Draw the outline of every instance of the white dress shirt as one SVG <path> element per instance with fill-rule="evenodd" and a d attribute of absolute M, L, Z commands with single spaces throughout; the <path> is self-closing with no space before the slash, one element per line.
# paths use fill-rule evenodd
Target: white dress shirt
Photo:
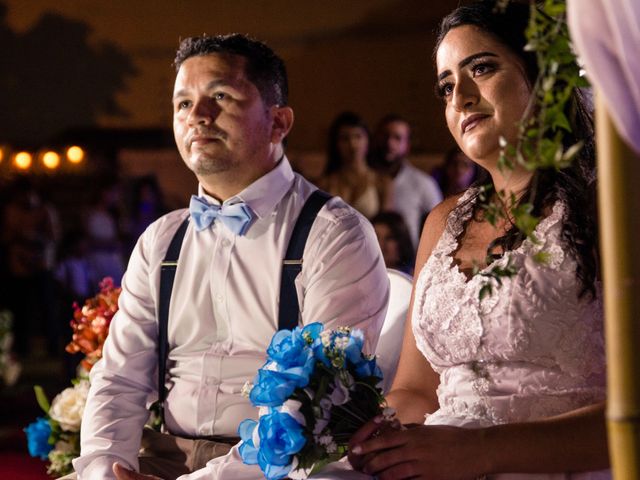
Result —
<path fill-rule="evenodd" d="M 425 214 L 431 211 L 443 198 L 441 191 L 436 181 L 428 174 L 405 161 L 394 179 L 392 196 L 393 210 L 401 214 L 404 219 L 410 233 L 414 248 L 417 248 Z"/>
<path fill-rule="evenodd" d="M 237 426 L 244 418 L 257 418 L 257 411 L 240 393 L 245 382 L 252 379 L 265 359 L 267 346 L 277 327 L 281 264 L 294 224 L 305 201 L 316 187 L 293 172 L 286 157 L 271 171 L 225 203 L 245 202 L 256 215 L 245 236 L 236 236 L 219 221 L 200 233 L 190 224 L 186 232 L 176 273 L 169 315 L 168 395 L 165 405 L 166 424 L 170 432 L 184 436 L 237 436 Z M 181 209 L 164 216 L 150 226 L 140 238 L 133 252 L 124 278 L 118 313 L 113 319 L 102 359 L 91 371 L 91 388 L 82 423 L 81 457 L 73 462 L 80 479 L 112 479 L 111 465 L 117 461 L 136 469 L 142 428 L 148 417 L 148 399 L 155 400 L 157 393 L 157 306 L 161 263 L 174 233 L 189 212 Z M 387 275 L 373 229 L 366 219 L 338 198 L 332 198 L 319 212 L 305 247 L 303 270 L 295 281 L 303 324 L 320 321 L 330 328 L 348 325 L 364 330 L 370 352 L 374 349 L 385 314 L 389 289 Z"/>

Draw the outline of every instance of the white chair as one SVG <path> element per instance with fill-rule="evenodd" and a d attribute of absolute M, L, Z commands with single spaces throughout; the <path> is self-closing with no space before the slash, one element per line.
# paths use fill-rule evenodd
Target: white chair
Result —
<path fill-rule="evenodd" d="M 390 285 L 389 304 L 376 349 L 377 363 L 384 375 L 383 382 L 383 391 L 386 395 L 390 388 L 397 368 L 404 333 L 404 326 L 409 307 L 412 288 L 412 277 L 395 269 L 387 269 Z"/>

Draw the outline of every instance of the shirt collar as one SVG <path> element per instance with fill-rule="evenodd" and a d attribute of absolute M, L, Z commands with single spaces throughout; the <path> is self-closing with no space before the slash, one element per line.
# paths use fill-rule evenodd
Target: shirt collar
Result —
<path fill-rule="evenodd" d="M 282 158 L 273 169 L 255 181 L 240 192 L 226 200 L 222 204 L 232 204 L 240 202 L 244 202 L 248 205 L 258 218 L 262 218 L 271 213 L 290 188 L 294 180 L 294 174 L 290 164 L 286 156 Z M 219 201 L 206 194 L 201 184 L 198 185 L 198 195 L 203 197 L 213 204 L 220 205 Z"/>

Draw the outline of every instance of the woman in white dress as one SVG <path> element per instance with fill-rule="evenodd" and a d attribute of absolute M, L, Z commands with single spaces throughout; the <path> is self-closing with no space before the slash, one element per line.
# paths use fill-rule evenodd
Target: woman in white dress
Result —
<path fill-rule="evenodd" d="M 495 229 L 485 218 L 477 186 L 445 201 L 433 210 L 426 221 L 417 257 L 411 321 L 407 324 L 400 362 L 388 401 L 396 410 L 403 429 L 377 419 L 364 426 L 351 441 L 349 459 L 355 469 L 382 479 L 420 478 L 455 480 L 482 477 L 502 479 L 610 479 L 604 415 L 605 369 L 601 291 L 598 279 L 597 231 L 595 212 L 595 176 L 592 121 L 577 91 L 567 113 L 573 132 L 566 137 L 567 146 L 583 139 L 585 146 L 570 168 L 532 173 L 520 166 L 504 174 L 498 169 L 500 136 L 514 144 L 517 137 L 517 123 L 526 111 L 537 70 L 535 56 L 522 50 L 529 6 L 510 3 L 506 14 L 494 13 L 492 2 L 481 2 L 457 9 L 443 20 L 435 55 L 440 96 L 444 99 L 446 123 L 463 152 L 489 172 L 493 192 L 502 190 L 534 205 L 533 214 L 542 218 L 535 231 L 538 244 L 522 237 L 509 220 L 500 221 Z M 495 266 L 506 267 L 508 263 L 516 268 L 515 275 L 493 284 L 492 293 L 480 301 L 480 292 L 488 277 L 471 273 L 479 268 L 484 273 Z M 532 258 L 537 252 L 546 251 L 547 261 L 539 264 Z"/>

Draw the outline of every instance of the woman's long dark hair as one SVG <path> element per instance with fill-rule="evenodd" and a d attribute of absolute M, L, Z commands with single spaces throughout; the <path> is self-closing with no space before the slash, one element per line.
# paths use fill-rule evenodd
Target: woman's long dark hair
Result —
<path fill-rule="evenodd" d="M 543 216 L 549 207 L 559 200 L 566 205 L 563 227 L 563 240 L 566 248 L 577 262 L 576 275 L 581 284 L 580 297 L 589 292 L 595 297 L 595 284 L 598 274 L 599 264 L 596 203 L 596 178 L 594 134 L 591 103 L 583 91 L 575 90 L 566 111 L 572 131 L 564 135 L 563 143 L 566 148 L 582 140 L 584 146 L 568 167 L 559 170 L 552 168 L 537 170 L 522 200 L 530 202 L 533 206 L 532 215 Z M 492 35 L 504 45 L 511 49 L 523 62 L 530 84 L 534 85 L 538 72 L 535 53 L 523 51 L 527 41 L 524 32 L 529 20 L 530 5 L 510 1 L 504 13 L 497 12 L 494 1 L 485 0 L 457 8 L 441 22 L 434 54 L 447 33 L 454 28 L 465 25 L 475 26 Z M 516 248 L 524 241 L 524 234 L 513 225 L 509 230 L 490 245 L 488 254 L 497 246 L 506 251 Z M 480 215 L 480 202 L 474 202 L 474 216 Z M 478 180 L 475 185 L 486 184 L 491 178 Z"/>
<path fill-rule="evenodd" d="M 343 163 L 338 147 L 338 140 L 339 132 L 342 127 L 357 127 L 362 129 L 365 133 L 370 144 L 371 137 L 369 128 L 361 117 L 355 113 L 350 111 L 346 111 L 339 114 L 333 121 L 329 129 L 327 150 L 328 154 L 327 163 L 325 169 L 325 174 L 336 172 L 342 167 Z"/>

